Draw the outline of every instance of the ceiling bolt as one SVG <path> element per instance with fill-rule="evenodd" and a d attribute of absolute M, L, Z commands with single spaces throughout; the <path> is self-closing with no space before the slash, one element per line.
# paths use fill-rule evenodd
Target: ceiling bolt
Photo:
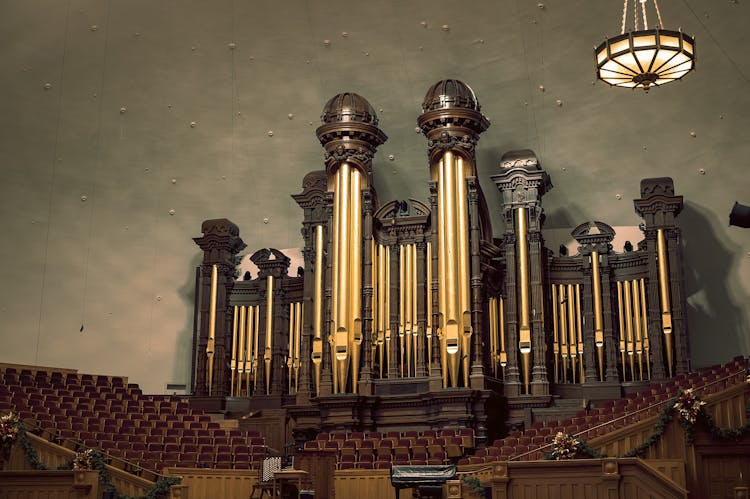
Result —
<path fill-rule="evenodd" d="M 620 194 L 616 194 L 616 196 L 615 196 L 617 200 L 621 200 L 622 199 L 622 195 Z"/>

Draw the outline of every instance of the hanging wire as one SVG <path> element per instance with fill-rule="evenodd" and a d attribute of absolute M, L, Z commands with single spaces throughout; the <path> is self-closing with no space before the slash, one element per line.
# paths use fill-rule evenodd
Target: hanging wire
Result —
<path fill-rule="evenodd" d="M 628 0 L 624 0 L 623 6 L 623 10 L 621 26 L 621 34 L 625 33 L 626 24 L 627 10 Z"/>
<path fill-rule="evenodd" d="M 639 30 L 639 24 L 637 8 L 637 4 L 636 0 L 633 0 L 633 9 L 634 15 L 633 13 L 634 19 L 634 30 L 637 31 Z"/>
<path fill-rule="evenodd" d="M 654 0 L 655 8 L 657 15 L 658 20 L 658 24 L 657 28 L 661 28 L 660 29 L 664 27 L 664 24 L 661 15 L 658 3 L 658 0 Z"/>
<path fill-rule="evenodd" d="M 647 0 L 640 0 L 641 5 L 642 9 L 643 21 L 645 31 L 646 30 L 648 30 L 648 25 L 646 9 L 646 4 Z"/>

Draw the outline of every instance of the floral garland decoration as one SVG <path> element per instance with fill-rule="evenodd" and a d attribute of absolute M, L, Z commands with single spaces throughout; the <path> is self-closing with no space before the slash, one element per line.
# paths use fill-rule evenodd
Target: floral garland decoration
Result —
<path fill-rule="evenodd" d="M 99 479 L 107 493 L 114 495 L 118 499 L 156 499 L 168 493 L 170 486 L 181 483 L 181 477 L 163 477 L 156 481 L 145 495 L 138 498 L 121 494 L 117 491 L 115 486 L 112 482 L 102 453 L 95 449 L 83 449 L 75 454 L 71 461 L 56 468 L 60 470 L 72 469 L 88 469 L 98 471 Z M 16 439 L 21 445 L 28 461 L 35 470 L 49 470 L 47 466 L 39 460 L 38 456 L 28 437 L 24 422 L 16 416 L 15 429 Z M 14 413 L 4 416 L 0 416 L 1 421 Z M 76 463 L 82 468 L 76 468 Z"/>
<path fill-rule="evenodd" d="M 564 460 L 573 459 L 577 457 L 594 458 L 599 458 L 604 456 L 588 445 L 585 441 L 567 433 L 559 432 L 555 435 L 552 445 L 552 450 L 549 454 L 545 455 L 545 459 L 550 460 Z"/>
<path fill-rule="evenodd" d="M 9 456 L 11 447 L 18 437 L 18 428 L 19 418 L 17 414 L 10 412 L 10 413 L 0 416 L 0 452 L 4 458 L 5 457 Z"/>

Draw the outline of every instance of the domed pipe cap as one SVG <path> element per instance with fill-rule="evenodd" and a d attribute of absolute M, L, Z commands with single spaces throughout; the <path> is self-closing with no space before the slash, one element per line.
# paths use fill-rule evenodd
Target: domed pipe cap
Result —
<path fill-rule="evenodd" d="M 321 122 L 325 124 L 331 123 L 352 122 L 366 123 L 378 126 L 378 118 L 373 107 L 366 99 L 356 93 L 344 92 L 336 95 L 329 100 L 324 107 L 321 117 Z"/>

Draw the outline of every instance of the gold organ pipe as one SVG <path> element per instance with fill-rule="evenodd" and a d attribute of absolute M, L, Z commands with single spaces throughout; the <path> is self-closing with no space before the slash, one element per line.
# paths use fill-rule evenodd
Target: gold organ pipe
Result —
<path fill-rule="evenodd" d="M 444 166 L 446 157 L 442 157 L 437 165 L 438 171 L 438 301 L 438 316 L 439 320 L 436 326 L 438 331 L 438 338 L 440 342 L 440 355 L 443 383 L 443 388 L 448 387 L 447 350 L 447 344 L 445 332 L 446 320 L 447 299 L 446 280 L 447 256 L 445 230 L 445 203 L 446 179 Z"/>
<path fill-rule="evenodd" d="M 469 386 L 470 347 L 473 330 L 471 322 L 470 285 L 469 246 L 468 210 L 465 175 L 465 167 L 463 158 L 458 155 L 455 169 L 457 200 L 458 266 L 458 276 L 461 323 L 460 331 L 463 333 L 461 354 L 463 362 L 463 370 L 464 386 Z"/>
<path fill-rule="evenodd" d="M 576 312 L 576 308 L 574 288 L 573 284 L 567 284 L 567 309 L 568 327 L 569 341 L 572 375 L 572 382 L 576 383 L 577 357 L 578 353 L 576 331 L 576 324 L 575 320 Z"/>
<path fill-rule="evenodd" d="M 237 369 L 237 340 L 238 318 L 238 306 L 235 305 L 233 308 L 233 321 L 232 332 L 233 336 L 232 341 L 232 354 L 230 364 L 231 377 L 230 386 L 230 396 L 235 396 L 234 389 L 235 372 Z"/>
<path fill-rule="evenodd" d="M 383 379 L 384 363 L 384 348 L 386 323 L 386 316 L 387 312 L 385 303 L 386 301 L 386 275 L 387 269 L 385 261 L 386 248 L 382 245 L 378 245 L 378 310 L 377 342 L 379 363 L 379 370 L 380 378 Z"/>
<path fill-rule="evenodd" d="M 391 335 L 390 308 L 390 281 L 391 277 L 390 266 L 390 248 L 383 246 L 384 254 L 384 270 L 383 272 L 385 277 L 383 285 L 384 293 L 383 322 L 384 320 L 385 346 L 384 350 L 386 359 L 384 362 L 390 363 L 390 359 L 391 353 L 390 349 Z"/>
<path fill-rule="evenodd" d="M 568 349 L 568 342 L 566 304 L 566 286 L 563 284 L 558 285 L 559 295 L 559 324 L 562 356 L 563 362 L 563 382 L 567 384 L 567 368 L 569 352 Z"/>
<path fill-rule="evenodd" d="M 253 341 L 256 341 L 258 336 L 258 328 L 257 324 L 258 316 L 258 307 L 247 306 L 247 316 L 246 314 L 247 323 L 245 326 L 245 384 L 247 396 L 250 397 L 250 379 L 253 369 L 253 360 L 256 354 L 253 351 Z M 237 384 L 237 394 L 242 397 L 242 378 Z"/>
<path fill-rule="evenodd" d="M 667 254 L 664 230 L 660 228 L 657 231 L 657 247 L 658 269 L 661 301 L 662 321 L 662 326 L 665 337 L 665 346 L 667 357 L 668 369 L 668 373 L 671 378 L 673 370 L 673 346 L 672 327 L 669 285 Z"/>
<path fill-rule="evenodd" d="M 631 286 L 627 280 L 623 284 L 623 296 L 625 304 L 625 317 L 627 337 L 627 350 L 631 371 L 632 379 L 635 380 L 634 348 L 633 326 L 632 313 Z"/>
<path fill-rule="evenodd" d="M 503 377 L 505 372 L 505 368 L 507 364 L 507 356 L 505 342 L 505 334 L 504 311 L 504 300 L 503 296 L 499 296 L 498 303 L 499 327 L 500 349 L 500 361 L 501 367 L 503 371 Z"/>
<path fill-rule="evenodd" d="M 444 196 L 445 203 L 443 208 L 444 214 L 444 223 L 443 227 L 445 248 L 444 254 L 445 258 L 445 287 L 446 301 L 444 333 L 446 337 L 446 350 L 449 360 L 450 382 L 453 387 L 458 386 L 458 367 L 461 354 L 460 336 L 463 332 L 461 328 L 461 320 L 459 308 L 459 298 L 456 294 L 459 290 L 457 259 L 458 255 L 457 240 L 456 197 L 455 159 L 452 151 L 445 151 L 443 158 L 443 166 L 445 183 Z"/>
<path fill-rule="evenodd" d="M 209 318 L 209 331 L 206 352 L 208 363 L 207 373 L 208 395 L 211 396 L 212 390 L 214 354 L 215 342 L 216 316 L 218 285 L 218 269 L 216 264 L 212 264 L 212 269 L 210 285 Z"/>
<path fill-rule="evenodd" d="M 260 356 L 259 347 L 259 331 L 260 305 L 252 307 L 254 311 L 253 332 L 253 338 L 254 342 L 253 349 L 253 369 L 254 383 L 256 390 L 260 376 L 258 375 L 259 371 Z M 248 395 L 250 391 L 248 386 Z"/>
<path fill-rule="evenodd" d="M 289 302 L 289 327 L 288 334 L 289 338 L 287 362 L 288 376 L 288 393 L 292 393 L 293 352 L 294 346 L 295 320 L 295 306 L 293 302 Z"/>
<path fill-rule="evenodd" d="M 331 309 L 329 333 L 327 338 L 331 359 L 332 383 L 332 390 L 334 394 L 338 392 L 338 380 L 336 374 L 336 369 L 337 361 L 335 349 L 334 337 L 337 329 L 339 312 L 337 311 L 341 305 L 341 300 L 339 294 L 339 254 L 342 249 L 340 234 L 341 218 L 340 207 L 342 203 L 341 199 L 343 190 L 341 167 L 336 171 L 334 179 L 335 187 L 333 206 L 333 227 L 331 273 L 332 277 L 331 282 L 332 293 L 331 298 Z"/>
<path fill-rule="evenodd" d="M 650 347 L 648 333 L 648 328 L 646 304 L 645 282 L 642 277 L 639 281 L 640 288 L 642 320 L 643 346 L 645 354 L 645 361 L 647 369 L 647 379 L 651 380 L 650 359 Z"/>
<path fill-rule="evenodd" d="M 232 389 L 238 397 L 242 395 L 242 378 L 245 372 L 246 354 L 246 344 L 247 320 L 247 306 L 239 306 L 238 342 L 237 347 L 238 353 L 237 357 L 238 371 L 239 373 L 237 386 L 235 391 L 232 385 Z"/>
<path fill-rule="evenodd" d="M 418 297 L 417 278 L 417 251 L 416 244 L 412 244 L 411 247 L 412 262 L 411 266 L 412 272 L 412 323 L 413 355 L 414 374 L 416 375 L 416 367 L 418 360 L 418 336 L 419 338 L 418 311 L 417 301 Z"/>
<path fill-rule="evenodd" d="M 555 383 L 559 383 L 559 365 L 560 347 L 558 325 L 558 305 L 559 301 L 557 291 L 557 284 L 552 284 L 552 300 L 553 304 L 552 308 L 553 316 L 553 346 L 554 368 L 554 379 Z"/>
<path fill-rule="evenodd" d="M 403 307 L 404 313 L 404 334 L 403 339 L 405 343 L 406 354 L 405 373 L 406 377 L 411 377 L 411 336 L 413 324 L 412 313 L 412 298 L 413 292 L 412 279 L 413 275 L 412 268 L 412 244 L 402 245 L 403 252 L 402 256 L 404 259 L 404 281 L 402 281 L 402 287 L 404 290 L 404 303 Z"/>
<path fill-rule="evenodd" d="M 405 249 L 404 245 L 400 245 L 399 248 L 399 329 L 398 333 L 400 353 L 400 377 L 404 378 L 404 360 L 405 348 L 404 344 L 405 324 L 405 310 L 406 306 L 405 298 L 406 294 L 405 277 L 405 268 L 406 264 Z"/>
<path fill-rule="evenodd" d="M 641 302 L 640 295 L 640 288 L 637 280 L 632 280 L 630 283 L 632 287 L 632 291 L 634 312 L 635 338 L 635 349 L 638 360 L 639 372 L 639 376 L 642 381 L 643 377 L 643 351 L 641 315 L 640 306 Z"/>
<path fill-rule="evenodd" d="M 621 356 L 623 379 L 625 381 L 627 380 L 626 363 L 625 358 L 626 346 L 626 342 L 624 322 L 624 310 L 622 286 L 622 282 L 618 281 L 617 283 L 618 303 L 619 333 L 619 344 Z"/>
<path fill-rule="evenodd" d="M 350 219 L 351 197 L 351 166 L 344 161 L 339 168 L 341 191 L 336 194 L 340 195 L 339 216 L 338 265 L 334 272 L 338 283 L 338 304 L 334 338 L 335 352 L 335 359 L 339 363 L 337 367 L 338 381 L 338 392 L 342 393 L 346 390 L 347 378 L 347 363 L 349 359 L 350 327 L 349 321 L 352 289 L 350 289 L 350 253 L 345 243 L 349 242 L 355 234 L 351 234 L 352 226 Z"/>
<path fill-rule="evenodd" d="M 520 320 L 519 327 L 519 349 L 522 357 L 524 382 L 527 394 L 529 392 L 530 365 L 531 343 L 531 333 L 529 315 L 529 277 L 528 256 L 527 233 L 527 209 L 519 206 L 516 210 L 517 247 L 518 261 L 519 303 L 520 308 L 519 313 Z"/>
<path fill-rule="evenodd" d="M 489 297 L 488 303 L 489 321 L 489 343 L 491 364 L 494 377 L 497 377 L 497 365 L 498 355 L 496 341 L 497 343 L 497 300 L 493 297 Z"/>
<path fill-rule="evenodd" d="M 318 224 L 315 228 L 315 254 L 314 277 L 314 307 L 313 338 L 311 358 L 314 368 L 314 373 L 316 396 L 319 396 L 320 392 L 321 367 L 322 363 L 322 330 L 323 302 L 323 226 Z"/>
<path fill-rule="evenodd" d="M 603 354 L 604 340 L 602 310 L 602 301 L 601 280 L 599 262 L 599 255 L 597 251 L 592 251 L 591 255 L 592 269 L 592 281 L 593 301 L 594 315 L 595 345 L 597 349 L 597 357 L 600 376 L 600 381 L 603 381 Z"/>
<path fill-rule="evenodd" d="M 377 246 L 374 237 L 371 237 L 371 284 L 372 288 L 371 311 L 371 319 L 370 344 L 371 348 L 370 357 L 370 363 L 373 369 L 376 361 L 377 347 L 378 323 L 378 278 L 379 274 Z"/>
<path fill-rule="evenodd" d="M 576 314 L 576 328 L 578 344 L 578 351 L 580 358 L 580 379 L 583 384 L 585 378 L 584 351 L 584 345 L 582 337 L 582 314 L 580 292 L 580 284 L 575 284 L 576 308 L 575 307 Z M 603 365 L 603 362 L 599 363 Z"/>
<path fill-rule="evenodd" d="M 304 324 L 303 319 L 303 313 L 302 302 L 296 302 L 295 307 L 295 315 L 297 319 L 295 322 L 295 353 L 293 361 L 295 384 L 294 382 L 295 394 L 298 390 L 298 388 L 300 361 L 300 347 L 302 324 Z"/>
<path fill-rule="evenodd" d="M 349 346 L 351 354 L 346 363 L 346 367 L 351 361 L 352 369 L 352 392 L 357 394 L 358 388 L 359 365 L 362 339 L 362 320 L 361 316 L 362 304 L 362 236 L 361 193 L 361 172 L 356 168 L 351 171 L 351 228 L 350 259 L 349 264 L 351 284 L 349 316 L 351 321 L 349 328 Z M 345 368 L 348 373 L 348 367 Z"/>
<path fill-rule="evenodd" d="M 270 395 L 270 384 L 272 357 L 273 312 L 273 299 L 274 277 L 270 274 L 267 278 L 267 296 L 266 319 L 266 330 L 264 358 L 265 370 L 266 394 Z"/>
<path fill-rule="evenodd" d="M 432 284 L 432 246 L 430 242 L 426 242 L 426 247 L 426 301 L 426 329 L 425 333 L 427 346 L 427 364 L 428 374 L 431 374 L 432 358 Z"/>

